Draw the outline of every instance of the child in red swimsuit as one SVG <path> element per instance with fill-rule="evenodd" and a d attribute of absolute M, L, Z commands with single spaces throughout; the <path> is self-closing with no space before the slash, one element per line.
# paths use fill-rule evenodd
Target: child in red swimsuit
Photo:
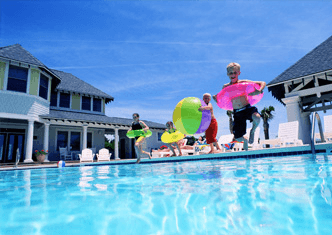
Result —
<path fill-rule="evenodd" d="M 205 93 L 203 96 L 203 101 L 208 105 L 206 106 L 201 106 L 198 111 L 209 110 L 211 111 L 211 122 L 209 127 L 208 128 L 205 132 L 206 140 L 207 144 L 209 144 L 211 149 L 209 153 L 216 153 L 221 151 L 221 149 L 218 143 L 216 138 L 218 129 L 218 124 L 213 112 L 213 107 L 211 103 L 210 104 L 211 99 L 211 95 L 209 93 Z M 214 145 L 216 146 L 217 150 L 214 149 Z"/>

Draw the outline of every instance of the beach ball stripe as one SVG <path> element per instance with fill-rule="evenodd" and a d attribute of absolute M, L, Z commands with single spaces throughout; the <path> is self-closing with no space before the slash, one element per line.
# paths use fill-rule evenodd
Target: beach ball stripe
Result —
<path fill-rule="evenodd" d="M 203 132 L 209 127 L 211 120 L 211 113 L 209 110 L 205 110 L 202 112 L 197 109 L 201 106 L 206 106 L 206 104 L 198 98 L 194 97 L 187 97 L 180 101 L 176 106 L 173 113 L 173 122 L 176 128 L 182 133 L 188 135 L 198 134 Z"/>

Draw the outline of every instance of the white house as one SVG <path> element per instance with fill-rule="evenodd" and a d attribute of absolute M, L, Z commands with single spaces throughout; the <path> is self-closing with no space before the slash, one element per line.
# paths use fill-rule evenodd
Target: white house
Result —
<path fill-rule="evenodd" d="M 47 160 L 54 161 L 59 160 L 59 147 L 66 147 L 74 160 L 83 148 L 92 148 L 97 151 L 104 147 L 104 134 L 115 134 L 115 148 L 113 156 L 117 158 L 135 158 L 133 139 L 128 139 L 125 134 L 132 124 L 132 119 L 105 116 L 105 105 L 113 102 L 114 98 L 71 74 L 49 68 L 18 44 L 6 47 L 0 47 L 0 163 L 15 162 L 17 148 L 21 157 L 21 161 L 32 162 L 32 155 L 35 150 L 48 150 Z M 166 125 L 148 121 L 145 121 L 154 134 L 147 139 L 146 148 L 156 148 L 163 144 L 160 139 Z"/>

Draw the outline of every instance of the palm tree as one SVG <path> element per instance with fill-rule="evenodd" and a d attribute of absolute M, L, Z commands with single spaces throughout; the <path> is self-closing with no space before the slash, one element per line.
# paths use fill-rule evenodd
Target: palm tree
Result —
<path fill-rule="evenodd" d="M 274 114 L 271 113 L 276 110 L 274 108 L 273 106 L 268 106 L 270 107 L 264 107 L 262 111 L 261 109 L 261 115 L 263 119 L 263 123 L 265 139 L 269 139 L 269 124 L 268 122 L 274 118 Z M 269 147 L 268 145 L 267 147 Z"/>
<path fill-rule="evenodd" d="M 229 116 L 229 129 L 231 134 L 233 134 L 233 118 L 232 117 L 233 111 L 228 110 L 227 113 L 228 118 Z"/>

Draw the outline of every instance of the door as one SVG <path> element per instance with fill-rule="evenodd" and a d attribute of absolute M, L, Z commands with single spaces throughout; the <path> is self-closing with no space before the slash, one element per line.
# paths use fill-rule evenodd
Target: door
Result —
<path fill-rule="evenodd" d="M 2 133 L 0 135 L 0 162 L 4 163 L 8 163 L 15 162 L 17 153 L 20 155 L 20 161 L 23 161 L 24 157 L 23 155 L 24 143 L 24 135 L 22 134 Z M 17 151 L 18 148 L 18 153 Z"/>

